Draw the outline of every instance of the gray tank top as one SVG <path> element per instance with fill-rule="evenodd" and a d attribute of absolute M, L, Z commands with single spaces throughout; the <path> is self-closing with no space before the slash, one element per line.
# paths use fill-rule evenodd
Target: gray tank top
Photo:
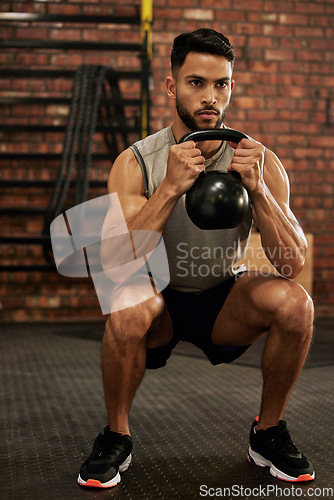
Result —
<path fill-rule="evenodd" d="M 185 195 L 183 195 L 175 207 L 163 231 L 163 238 L 167 253 L 170 273 L 170 287 L 184 292 L 199 293 L 222 283 L 243 268 L 235 265 L 244 256 L 250 235 L 252 221 L 251 208 L 249 210 L 243 222 L 236 228 L 223 230 L 201 230 L 192 223 L 185 210 Z M 144 186 L 147 182 L 146 197 L 150 197 L 160 185 L 166 174 L 168 156 L 170 147 L 176 143 L 171 126 L 170 126 L 134 144 L 131 148 L 141 166 L 144 179 Z M 217 153 L 205 162 L 206 170 L 217 170 L 226 171 L 235 151 L 224 141 Z"/>

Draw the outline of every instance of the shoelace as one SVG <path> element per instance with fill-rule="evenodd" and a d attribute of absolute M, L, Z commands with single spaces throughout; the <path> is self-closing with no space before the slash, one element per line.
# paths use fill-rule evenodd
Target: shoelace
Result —
<path fill-rule="evenodd" d="M 279 449 L 286 452 L 295 454 L 299 453 L 299 451 L 292 440 L 289 432 L 285 425 L 281 424 L 280 426 L 276 427 L 273 431 L 271 441 L 272 447 L 275 449 Z"/>
<path fill-rule="evenodd" d="M 92 453 L 92 458 L 96 459 L 97 458 L 99 457 L 104 450 L 105 449 L 104 442 L 104 435 L 100 433 L 97 437 L 95 441 L 94 446 Z"/>
<path fill-rule="evenodd" d="M 114 445 L 112 444 L 117 444 L 117 437 L 115 442 L 115 436 L 111 434 L 108 426 L 104 430 L 104 434 L 100 433 L 96 438 L 92 452 L 92 458 L 95 459 L 100 457 L 103 453 L 107 453 L 109 457 L 111 452 L 110 448 Z M 111 453 L 113 454 L 117 453 L 115 451 Z"/>

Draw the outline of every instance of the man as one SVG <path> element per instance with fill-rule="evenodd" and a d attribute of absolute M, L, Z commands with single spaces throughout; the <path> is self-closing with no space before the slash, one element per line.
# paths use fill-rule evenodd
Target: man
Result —
<path fill-rule="evenodd" d="M 272 474 L 281 479 L 291 481 L 308 481 L 315 477 L 313 466 L 294 445 L 282 418 L 290 392 L 303 366 L 312 337 L 313 303 L 303 288 L 289 279 L 297 276 L 303 266 L 307 244 L 302 230 L 289 207 L 289 182 L 286 172 L 275 154 L 254 140 L 244 139 L 238 144 L 215 141 L 177 143 L 183 135 L 194 129 L 222 128 L 234 86 L 232 74 L 235 55 L 229 40 L 212 29 L 200 29 L 192 33 L 182 34 L 175 39 L 171 57 L 172 73 L 166 80 L 167 93 L 176 106 L 175 120 L 171 126 L 139 142 L 122 153 L 114 163 L 108 182 L 108 191 L 118 194 L 129 230 L 151 230 L 162 234 L 169 260 L 170 284 L 163 292 L 151 297 L 140 274 L 136 275 L 131 287 L 119 285 L 112 299 L 117 304 L 107 322 L 102 347 L 102 366 L 108 425 L 95 441 L 92 453 L 81 468 L 78 483 L 86 486 L 111 487 L 120 482 L 120 473 L 130 467 L 132 443 L 127 422 L 132 400 L 147 368 L 158 368 L 165 365 L 173 348 L 180 339 L 192 342 L 203 350 L 212 364 L 231 362 L 243 353 L 248 346 L 263 336 L 267 337 L 262 359 L 263 391 L 259 419 L 252 424 L 248 459 L 260 466 L 269 466 Z M 239 172 L 251 199 L 252 209 L 240 226 L 231 230 L 208 231 L 199 229 L 189 220 L 184 207 L 184 196 L 204 168 Z M 260 232 L 263 247 L 270 259 L 282 276 L 264 276 L 257 272 L 248 272 L 234 267 L 245 251 L 253 219 Z M 208 275 L 192 272 L 194 263 L 204 263 L 215 272 Z M 118 229 L 109 226 L 106 219 L 103 237 L 113 236 Z M 145 168 L 148 181 L 146 190 L 141 168 Z M 132 299 L 137 293 L 143 298 L 140 304 Z M 106 246 L 101 255 L 108 261 L 108 252 Z M 207 250 L 195 255 L 194 248 Z"/>

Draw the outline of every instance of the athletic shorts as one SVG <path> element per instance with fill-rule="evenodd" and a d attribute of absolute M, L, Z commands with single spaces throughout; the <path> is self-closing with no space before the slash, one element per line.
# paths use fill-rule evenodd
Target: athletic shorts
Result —
<path fill-rule="evenodd" d="M 147 356 L 146 367 L 149 369 L 156 369 L 165 366 L 175 346 L 181 341 L 189 342 L 201 349 L 212 364 L 217 365 L 223 363 L 229 363 L 240 357 L 251 345 L 235 346 L 214 345 L 211 340 L 211 335 L 215 321 L 226 300 L 231 289 L 238 278 L 243 273 L 239 273 L 218 286 L 198 294 L 194 294 L 177 291 L 168 287 L 162 291 L 162 294 L 173 323 L 173 339 L 165 346 L 152 349 L 147 349 Z"/>

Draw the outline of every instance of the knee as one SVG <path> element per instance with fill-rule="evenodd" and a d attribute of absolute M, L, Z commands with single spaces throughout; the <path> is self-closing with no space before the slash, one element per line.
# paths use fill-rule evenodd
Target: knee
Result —
<path fill-rule="evenodd" d="M 143 339 L 150 328 L 154 320 L 161 315 L 164 308 L 164 302 L 161 295 L 153 295 L 144 290 L 139 291 L 130 287 L 119 287 L 113 294 L 113 310 L 108 319 L 106 331 L 110 332 L 120 340 L 124 342 L 132 342 Z"/>
<path fill-rule="evenodd" d="M 314 315 L 314 307 L 312 299 L 303 287 L 297 283 L 288 281 L 283 281 L 277 295 L 277 305 L 274 316 L 276 320 L 285 332 L 292 332 L 294 336 L 298 335 L 301 341 L 303 342 L 311 339 L 312 335 Z"/>

